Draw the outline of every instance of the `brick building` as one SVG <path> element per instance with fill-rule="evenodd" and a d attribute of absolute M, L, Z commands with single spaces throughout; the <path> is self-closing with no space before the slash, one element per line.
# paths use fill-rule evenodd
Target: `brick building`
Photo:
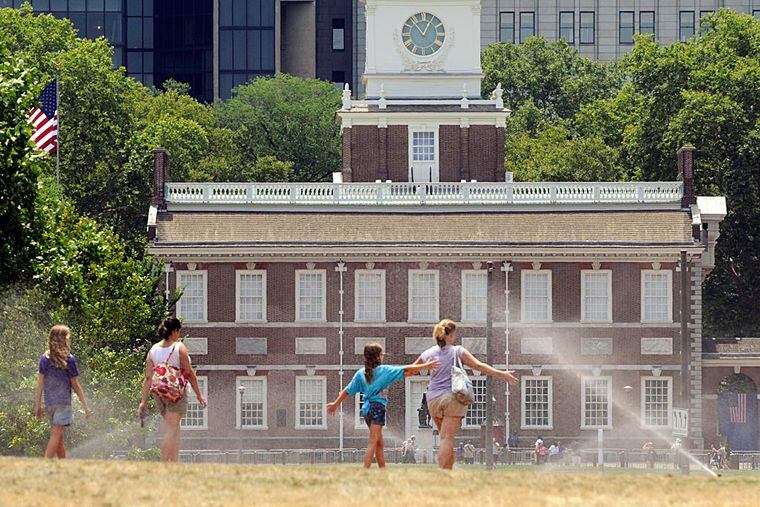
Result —
<path fill-rule="evenodd" d="M 694 196 L 694 148 L 682 148 L 676 157 L 682 181 L 639 183 L 513 183 L 503 171 L 505 110 L 497 89 L 490 100 L 480 100 L 479 1 L 426 0 L 415 8 L 384 0 L 367 3 L 367 100 L 353 101 L 347 89 L 338 116 L 343 134 L 343 166 L 334 183 L 289 184 L 219 183 L 169 183 L 169 153 L 156 149 L 155 190 L 149 222 L 150 250 L 166 263 L 166 290 L 183 289 L 177 308 L 209 407 L 204 411 L 195 403 L 182 423 L 184 448 L 246 448 L 361 447 L 368 433 L 358 417 L 358 403 L 345 403 L 342 417 L 327 418 L 325 405 L 363 364 L 361 352 L 367 341 L 383 342 L 389 364 L 411 363 L 430 344 L 433 324 L 444 317 L 458 321 L 462 343 L 477 355 L 521 375 L 518 387 L 493 381 L 498 435 L 516 431 L 525 444 L 539 435 L 567 440 L 595 439 L 598 427 L 607 430 L 606 441 L 630 446 L 671 432 L 673 407 L 689 405 L 692 445 L 703 446 L 701 284 L 711 267 L 725 200 Z M 391 387 L 386 437 L 393 443 L 415 433 L 422 448 L 435 445 L 432 429 L 420 427 L 418 410 L 428 379 L 418 375 Z M 485 378 L 475 374 L 476 401 L 463 422 L 462 439 L 478 439 L 485 412 Z M 439 47 L 430 54 L 411 48 Z M 435 33 L 428 47 L 423 33 Z M 397 51 L 375 51 L 395 45 Z"/>

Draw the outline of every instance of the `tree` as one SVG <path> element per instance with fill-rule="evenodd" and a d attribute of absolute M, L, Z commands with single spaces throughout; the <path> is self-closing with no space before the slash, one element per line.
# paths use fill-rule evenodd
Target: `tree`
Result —
<path fill-rule="evenodd" d="M 242 153 L 246 164 L 254 164 L 259 157 L 271 156 L 281 161 L 292 162 L 294 168 L 293 177 L 295 181 L 323 181 L 340 167 L 340 132 L 334 116 L 340 105 L 340 92 L 333 84 L 313 79 L 304 79 L 279 73 L 276 77 L 260 77 L 249 83 L 235 88 L 233 97 L 227 102 L 217 106 L 216 111 L 221 126 L 232 130 L 237 147 Z"/>
<path fill-rule="evenodd" d="M 482 66 L 485 76 L 481 88 L 484 97 L 488 97 L 497 84 L 501 83 L 504 90 L 505 106 L 515 111 L 527 103 L 532 103 L 550 119 L 572 117 L 582 105 L 595 99 L 609 97 L 617 90 L 620 80 L 613 65 L 596 62 L 579 55 L 576 49 L 563 40 L 549 42 L 543 37 L 531 37 L 524 44 L 518 45 L 507 43 L 490 44 L 482 53 Z"/>
<path fill-rule="evenodd" d="M 34 244 L 38 233 L 34 219 L 34 203 L 36 196 L 36 182 L 40 167 L 39 155 L 35 155 L 31 141 L 31 128 L 27 120 L 29 110 L 36 101 L 40 90 L 29 71 L 23 69 L 23 62 L 8 55 L 0 53 L 4 56 L 0 62 L 0 146 L 2 146 L 2 166 L 0 166 L 0 221 L 3 225 L 3 238 L 0 244 L 0 285 L 15 281 L 29 275 L 30 266 L 29 261 L 34 257 Z"/>

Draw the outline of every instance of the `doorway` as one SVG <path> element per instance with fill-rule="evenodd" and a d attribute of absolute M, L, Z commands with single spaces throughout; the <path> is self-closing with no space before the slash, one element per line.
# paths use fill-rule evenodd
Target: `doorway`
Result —
<path fill-rule="evenodd" d="M 437 127 L 410 127 L 409 156 L 410 165 L 409 176 L 409 181 L 418 183 L 439 182 L 438 145 L 438 131 Z"/>

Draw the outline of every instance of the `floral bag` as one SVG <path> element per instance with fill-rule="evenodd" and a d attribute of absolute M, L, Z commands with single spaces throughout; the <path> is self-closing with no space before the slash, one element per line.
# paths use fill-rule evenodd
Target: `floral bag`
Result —
<path fill-rule="evenodd" d="M 183 397 L 187 384 L 181 369 L 169 364 L 169 361 L 174 351 L 175 346 L 173 346 L 168 357 L 163 361 L 154 367 L 150 390 L 155 395 L 159 397 L 166 402 L 175 403 Z"/>

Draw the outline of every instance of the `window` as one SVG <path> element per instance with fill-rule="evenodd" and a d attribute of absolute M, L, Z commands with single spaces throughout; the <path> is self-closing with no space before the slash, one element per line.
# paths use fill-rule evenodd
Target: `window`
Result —
<path fill-rule="evenodd" d="M 635 28 L 634 25 L 634 11 L 621 11 L 619 14 L 619 44 L 633 44 L 633 37 Z"/>
<path fill-rule="evenodd" d="M 332 19 L 332 49 L 336 51 L 343 51 L 345 48 L 345 20 L 341 18 Z"/>
<path fill-rule="evenodd" d="M 522 270 L 522 320 L 544 322 L 551 321 L 552 317 L 552 304 L 551 271 L 547 270 Z"/>
<path fill-rule="evenodd" d="M 580 17 L 580 29 L 579 34 L 580 44 L 595 44 L 595 12 L 591 11 L 583 11 L 579 13 Z"/>
<path fill-rule="evenodd" d="M 671 427 L 672 399 L 672 377 L 642 377 L 641 382 L 642 393 L 641 398 L 642 423 L 644 427 Z"/>
<path fill-rule="evenodd" d="M 679 37 L 680 41 L 685 41 L 692 37 L 695 33 L 695 11 L 680 11 L 679 16 Z"/>
<path fill-rule="evenodd" d="M 355 315 L 354 320 L 361 322 L 381 322 L 385 321 L 385 270 L 355 270 Z"/>
<path fill-rule="evenodd" d="M 575 44 L 574 38 L 575 30 L 574 31 L 575 13 L 571 11 L 561 11 L 559 14 L 559 38 L 563 39 L 570 44 Z"/>
<path fill-rule="evenodd" d="M 611 379 L 608 377 L 584 377 L 582 380 L 582 428 L 590 429 L 595 428 L 611 428 Z"/>
<path fill-rule="evenodd" d="M 236 272 L 237 282 L 237 308 L 236 320 L 242 322 L 257 321 L 261 322 L 266 321 L 266 271 L 261 270 L 251 271 L 242 271 L 240 270 Z"/>
<path fill-rule="evenodd" d="M 672 272 L 664 270 L 642 270 L 641 281 L 641 322 L 672 322 Z"/>
<path fill-rule="evenodd" d="M 754 18 L 759 19 L 760 19 L 760 10 L 753 10 L 752 14 Z"/>
<path fill-rule="evenodd" d="M 469 406 L 462 425 L 465 428 L 480 428 L 486 417 L 486 378 L 471 378 L 474 392 L 474 402 Z"/>
<path fill-rule="evenodd" d="M 513 43 L 515 42 L 515 16 L 514 12 L 501 12 L 499 15 L 499 41 Z"/>
<path fill-rule="evenodd" d="M 521 376 L 521 395 L 522 413 L 521 428 L 526 429 L 552 429 L 553 424 L 552 405 L 552 399 L 553 395 L 551 377 L 545 376 Z"/>
<path fill-rule="evenodd" d="M 435 131 L 414 131 L 412 134 L 412 151 L 413 161 L 435 161 Z"/>
<path fill-rule="evenodd" d="M 462 313 L 461 320 L 465 322 L 482 322 L 486 321 L 487 315 L 487 275 L 485 270 L 462 270 Z"/>
<path fill-rule="evenodd" d="M 296 377 L 296 410 L 297 414 L 296 429 L 326 429 L 326 377 Z"/>
<path fill-rule="evenodd" d="M 187 322 L 207 322 L 207 271 L 181 271 L 177 270 L 177 288 L 183 293 L 177 303 L 177 316 Z"/>
<path fill-rule="evenodd" d="M 208 429 L 207 409 L 202 408 L 196 397 L 194 390 L 189 385 L 186 394 L 188 402 L 188 407 L 184 417 L 180 420 L 180 425 L 182 429 L 199 430 Z M 198 385 L 204 398 L 208 399 L 207 391 L 208 379 L 204 376 L 197 376 Z"/>
<path fill-rule="evenodd" d="M 236 388 L 237 386 L 237 429 L 267 429 L 267 390 L 266 377 L 237 377 Z M 245 388 L 241 396 L 241 387 Z"/>
<path fill-rule="evenodd" d="M 639 32 L 642 34 L 656 34 L 655 21 L 655 11 L 641 11 L 639 15 Z"/>
<path fill-rule="evenodd" d="M 368 429 L 361 412 L 363 401 L 364 403 L 364 396 L 361 392 L 356 396 L 354 397 L 355 403 L 355 420 L 354 429 Z"/>
<path fill-rule="evenodd" d="M 582 270 L 581 273 L 581 320 L 588 322 L 610 322 L 612 317 L 611 281 L 612 283 L 611 271 L 607 270 Z"/>
<path fill-rule="evenodd" d="M 326 321 L 326 300 L 325 296 L 326 290 L 326 274 L 325 270 L 296 270 L 296 321 Z"/>
<path fill-rule="evenodd" d="M 408 304 L 409 310 L 409 321 L 416 322 L 435 322 L 439 320 L 439 282 L 437 270 L 409 270 L 409 299 Z"/>
<path fill-rule="evenodd" d="M 536 35 L 535 30 L 535 16 L 534 12 L 521 12 L 519 16 L 520 24 L 520 44 L 525 43 L 528 38 L 532 36 Z"/>

